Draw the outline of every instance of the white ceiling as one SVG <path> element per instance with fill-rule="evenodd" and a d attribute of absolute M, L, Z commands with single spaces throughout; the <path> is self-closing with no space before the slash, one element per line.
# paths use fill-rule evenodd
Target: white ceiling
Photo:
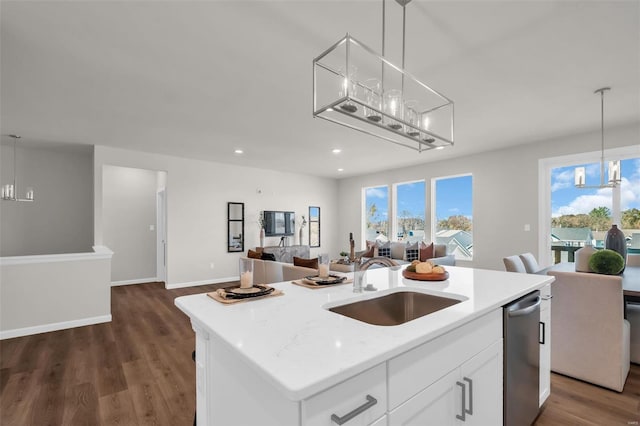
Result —
<path fill-rule="evenodd" d="M 640 116 L 640 1 L 433 1 L 415 0 L 407 6 L 407 36 L 406 67 L 415 76 L 455 101 L 456 141 L 454 148 L 419 153 L 312 117 L 312 59 L 348 32 L 378 51 L 381 44 L 381 1 L 15 1 L 1 1 L 1 134 L 19 133 L 25 142 L 94 144 L 339 178 L 378 170 L 438 160 L 600 128 L 600 101 L 594 90 L 607 85 L 613 88 L 605 97 L 606 127 L 637 122 Z M 394 18 L 396 3 L 388 0 L 388 36 L 399 36 L 399 19 Z M 342 154 L 331 154 L 332 148 L 342 148 Z M 246 152 L 236 156 L 236 147 Z"/>

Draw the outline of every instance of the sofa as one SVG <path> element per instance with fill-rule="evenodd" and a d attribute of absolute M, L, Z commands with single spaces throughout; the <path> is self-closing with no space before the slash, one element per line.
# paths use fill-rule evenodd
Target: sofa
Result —
<path fill-rule="evenodd" d="M 621 276 L 578 272 L 548 271 L 548 275 L 554 276 L 555 280 L 551 287 L 553 299 L 551 305 L 551 370 L 555 372 L 620 392 L 622 391 L 630 368 L 630 324 L 624 317 L 624 302 Z"/>
<path fill-rule="evenodd" d="M 427 259 L 435 264 L 445 266 L 455 266 L 455 256 L 452 254 L 447 254 L 447 246 L 443 244 L 434 244 L 434 256 Z M 405 251 L 407 246 L 407 242 L 390 242 L 390 258 L 396 261 L 400 264 L 406 264 L 411 262 L 406 259 Z M 370 246 L 369 249 L 357 253 L 356 256 L 367 258 L 372 256 L 367 256 L 367 251 L 370 251 Z M 372 254 L 379 257 L 378 248 L 381 244 L 377 243 Z M 367 244 L 375 244 L 372 242 L 367 242 Z"/>
<path fill-rule="evenodd" d="M 285 281 L 290 281 L 300 279 L 312 275 L 317 275 L 318 271 L 314 268 L 310 268 L 299 266 L 295 266 L 290 263 L 257 259 L 253 258 L 253 280 L 255 284 L 267 284 Z"/>

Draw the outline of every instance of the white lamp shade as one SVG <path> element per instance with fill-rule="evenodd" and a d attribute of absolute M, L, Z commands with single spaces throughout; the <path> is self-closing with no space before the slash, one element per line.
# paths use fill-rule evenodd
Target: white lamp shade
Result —
<path fill-rule="evenodd" d="M 585 184 L 585 168 L 583 167 L 579 167 L 575 168 L 575 176 L 574 174 L 575 182 L 575 186 L 584 186 Z"/>
<path fill-rule="evenodd" d="M 614 161 L 609 161 L 608 166 L 608 179 L 609 183 L 620 183 L 621 181 L 621 169 L 620 162 L 621 161 L 618 160 Z"/>

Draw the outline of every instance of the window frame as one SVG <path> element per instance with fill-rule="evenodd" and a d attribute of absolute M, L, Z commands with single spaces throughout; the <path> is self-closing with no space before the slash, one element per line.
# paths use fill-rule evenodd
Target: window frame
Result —
<path fill-rule="evenodd" d="M 602 151 L 592 151 L 547 158 L 542 158 L 538 160 L 538 198 L 539 196 L 538 225 L 539 232 L 538 239 L 538 261 L 541 267 L 546 267 L 553 264 L 553 255 L 550 249 L 551 245 L 551 173 L 554 168 L 576 166 L 585 163 L 599 163 L 602 159 Z M 612 160 L 621 160 L 638 157 L 637 145 L 620 147 L 608 149 L 604 151 L 604 159 L 605 163 Z M 617 210 L 618 217 L 614 216 L 614 209 L 612 208 L 612 217 L 613 223 L 619 223 L 620 217 L 620 200 L 617 200 L 618 204 Z M 613 198 L 612 207 L 615 201 Z"/>
<path fill-rule="evenodd" d="M 448 179 L 452 179 L 469 176 L 471 177 L 471 221 L 473 227 L 473 214 L 474 206 L 473 208 L 474 190 L 474 174 L 471 172 L 466 172 L 457 174 L 433 177 L 431 179 L 431 195 L 430 199 L 431 203 L 431 221 L 430 225 L 431 241 L 435 243 L 436 239 L 438 217 L 436 213 L 437 203 L 436 197 L 437 197 L 436 185 L 437 181 Z M 473 250 L 470 258 L 465 257 L 463 258 L 455 257 L 456 261 L 473 261 L 475 257 L 475 250 Z"/>

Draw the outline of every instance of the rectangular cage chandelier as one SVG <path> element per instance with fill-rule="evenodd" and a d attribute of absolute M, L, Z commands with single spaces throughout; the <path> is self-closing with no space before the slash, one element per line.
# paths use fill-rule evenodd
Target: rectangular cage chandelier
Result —
<path fill-rule="evenodd" d="M 395 65 L 373 50 L 348 34 L 313 60 L 313 116 L 333 122 L 417 151 L 443 148 L 454 144 L 454 102 L 420 81 L 404 69 L 404 7 L 409 1 L 397 0 L 403 6 L 403 41 L 402 68 Z"/>

